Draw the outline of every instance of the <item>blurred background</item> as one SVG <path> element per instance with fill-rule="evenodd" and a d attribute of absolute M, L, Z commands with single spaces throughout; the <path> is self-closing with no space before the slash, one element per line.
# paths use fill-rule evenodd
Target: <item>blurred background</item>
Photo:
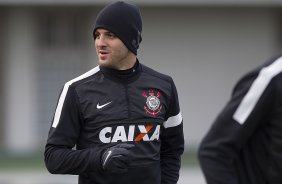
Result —
<path fill-rule="evenodd" d="M 158 71 L 171 75 L 177 86 L 184 123 L 186 146 L 179 184 L 205 184 L 195 155 L 199 143 L 214 120 L 229 98 L 234 85 L 244 73 L 280 52 L 282 47 L 282 0 L 158 0 L 136 0 L 135 3 L 140 6 L 143 22 L 143 39 L 138 54 L 139 60 L 144 64 Z M 97 61 L 92 34 L 96 15 L 103 6 L 112 1 L 106 0 L 0 0 L 0 153 L 0 184 L 76 184 L 77 176 L 59 176 L 49 174 L 44 167 L 43 156 L 44 148 L 59 95 L 64 83 L 88 71 L 97 65 Z"/>

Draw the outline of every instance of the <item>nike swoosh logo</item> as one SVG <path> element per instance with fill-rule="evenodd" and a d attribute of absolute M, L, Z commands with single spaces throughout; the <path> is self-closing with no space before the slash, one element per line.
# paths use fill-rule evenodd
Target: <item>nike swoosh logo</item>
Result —
<path fill-rule="evenodd" d="M 98 103 L 96 107 L 98 109 L 100 109 L 110 104 L 111 103 L 113 102 L 111 101 L 105 104 L 101 105 Z"/>
<path fill-rule="evenodd" d="M 107 162 L 107 161 L 112 153 L 112 151 L 109 151 L 107 154 L 107 155 L 103 163 L 103 167 L 105 167 L 105 166 Z"/>

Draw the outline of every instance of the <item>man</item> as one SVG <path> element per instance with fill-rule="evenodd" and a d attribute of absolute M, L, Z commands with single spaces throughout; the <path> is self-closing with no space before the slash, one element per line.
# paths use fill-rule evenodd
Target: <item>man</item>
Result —
<path fill-rule="evenodd" d="M 116 2 L 108 5 L 98 13 L 93 33 L 99 62 L 99 66 L 80 76 L 66 83 L 61 93 L 47 141 L 44 157 L 47 169 L 53 174 L 72 174 L 79 175 L 79 184 L 176 184 L 178 180 L 182 154 L 184 149 L 183 126 L 179 105 L 176 88 L 171 77 L 159 73 L 138 62 L 137 55 L 137 50 L 141 41 L 142 21 L 140 12 L 137 6 L 123 2 Z"/>
<path fill-rule="evenodd" d="M 199 160 L 208 184 L 282 184 L 282 89 L 282 55 L 271 59 L 266 63 L 245 75 L 237 84 L 234 89 L 231 99 L 223 110 L 219 115 L 203 140 L 199 149 Z"/>

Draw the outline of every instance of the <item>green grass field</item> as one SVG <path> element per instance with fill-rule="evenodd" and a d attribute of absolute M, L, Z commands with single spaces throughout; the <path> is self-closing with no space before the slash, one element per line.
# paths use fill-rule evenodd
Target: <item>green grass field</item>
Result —
<path fill-rule="evenodd" d="M 30 169 L 30 170 L 42 168 L 44 167 L 44 164 L 43 155 L 39 153 L 35 153 L 28 155 L 12 155 L 5 153 L 1 153 L 0 156 L 0 172 L 4 170 L 23 170 Z"/>

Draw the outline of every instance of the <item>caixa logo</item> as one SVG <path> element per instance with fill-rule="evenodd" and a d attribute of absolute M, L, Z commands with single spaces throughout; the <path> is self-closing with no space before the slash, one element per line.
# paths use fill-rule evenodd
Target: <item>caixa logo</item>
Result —
<path fill-rule="evenodd" d="M 142 125 L 131 125 L 127 126 L 117 126 L 114 130 L 113 127 L 106 127 L 101 130 L 99 134 L 100 141 L 104 143 L 111 143 L 120 141 L 123 142 L 136 141 L 134 142 L 143 141 L 152 141 L 157 140 L 159 139 L 160 131 L 160 125 L 155 126 L 151 125 L 146 125 L 148 126 Z"/>

